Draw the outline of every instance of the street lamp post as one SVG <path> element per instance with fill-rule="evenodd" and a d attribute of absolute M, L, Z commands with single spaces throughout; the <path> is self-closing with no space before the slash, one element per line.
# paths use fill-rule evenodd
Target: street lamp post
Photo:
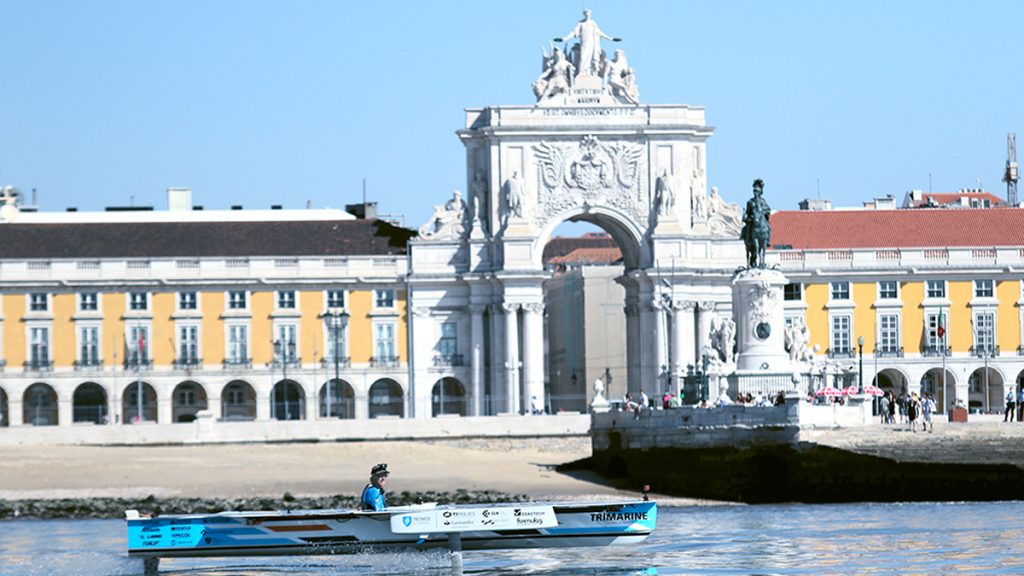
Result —
<path fill-rule="evenodd" d="M 858 339 L 858 350 L 859 357 L 858 380 L 858 394 L 864 394 L 863 379 L 863 351 L 864 339 L 861 335 Z"/>
<path fill-rule="evenodd" d="M 281 357 L 282 361 L 282 388 L 281 393 L 285 409 L 285 420 L 291 420 L 290 415 L 290 407 L 287 398 L 287 392 L 286 387 L 288 386 L 287 373 L 287 365 L 290 359 L 294 355 L 295 347 L 295 342 L 291 340 L 282 343 L 282 340 L 275 340 L 273 344 L 275 355 Z"/>
<path fill-rule="evenodd" d="M 339 365 L 340 361 L 339 350 L 339 333 L 343 333 L 346 327 L 350 316 L 347 312 L 333 313 L 328 311 L 323 314 L 331 333 L 334 365 L 335 372 L 333 381 L 327 383 L 326 390 L 326 418 L 332 418 L 332 397 L 331 390 L 332 384 L 336 383 L 340 385 L 340 378 Z"/>

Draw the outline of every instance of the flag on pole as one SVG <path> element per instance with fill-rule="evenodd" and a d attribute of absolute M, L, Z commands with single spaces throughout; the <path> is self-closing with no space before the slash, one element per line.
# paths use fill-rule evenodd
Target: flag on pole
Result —
<path fill-rule="evenodd" d="M 940 307 L 939 315 L 938 316 L 936 333 L 939 338 L 943 338 L 946 332 L 943 311 Z"/>
<path fill-rule="evenodd" d="M 145 338 L 144 331 L 140 329 L 137 330 L 138 338 L 138 346 L 137 350 L 139 359 L 144 358 L 145 352 Z"/>

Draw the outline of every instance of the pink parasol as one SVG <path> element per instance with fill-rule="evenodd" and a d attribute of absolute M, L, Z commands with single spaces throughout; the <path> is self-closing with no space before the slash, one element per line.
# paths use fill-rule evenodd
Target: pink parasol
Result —
<path fill-rule="evenodd" d="M 842 391 L 836 388 L 832 387 L 825 387 L 815 391 L 815 396 L 823 396 L 828 398 L 832 398 L 839 397 L 843 395 Z"/>

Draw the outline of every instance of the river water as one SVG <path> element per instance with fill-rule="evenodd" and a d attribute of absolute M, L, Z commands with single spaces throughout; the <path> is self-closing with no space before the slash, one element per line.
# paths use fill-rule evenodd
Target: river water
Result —
<path fill-rule="evenodd" d="M 1024 502 L 950 503 L 664 507 L 659 510 L 657 531 L 642 544 L 623 547 L 465 552 L 465 574 L 498 575 L 613 575 L 872 574 L 1024 574 Z M 77 576 L 104 576 L 142 574 L 142 561 L 125 556 L 126 523 L 118 520 L 19 520 L 0 522 L 0 575 Z M 393 574 L 398 575 L 450 575 L 450 561 L 446 552 L 432 551 L 373 555 L 161 560 L 160 573 L 170 575 L 240 576 Z"/>

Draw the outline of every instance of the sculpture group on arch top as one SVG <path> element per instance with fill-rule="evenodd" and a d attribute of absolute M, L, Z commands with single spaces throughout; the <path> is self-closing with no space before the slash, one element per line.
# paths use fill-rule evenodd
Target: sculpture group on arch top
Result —
<path fill-rule="evenodd" d="M 576 141 L 541 141 L 531 147 L 536 166 L 536 174 L 514 170 L 499 182 L 498 195 L 492 195 L 484 170 L 473 170 L 469 196 L 464 202 L 458 190 L 447 203 L 434 206 L 431 218 L 419 228 L 419 238 L 446 241 L 467 239 L 474 231 L 485 236 L 499 235 L 512 223 L 529 223 L 540 228 L 569 208 L 605 206 L 620 210 L 636 221 L 646 221 L 652 229 L 661 221 L 687 222 L 692 232 L 718 237 L 735 237 L 742 227 L 742 212 L 737 204 L 726 202 L 715 186 L 707 191 L 705 170 L 702 161 L 694 161 L 687 173 L 671 173 L 666 169 L 656 176 L 653 188 L 646 182 L 647 150 L 642 143 L 621 139 L 604 142 L 598 134 L 585 134 Z M 544 48 L 542 73 L 533 85 L 538 107 L 571 106 L 640 106 L 634 70 L 629 67 L 623 50 L 616 50 L 611 60 L 601 46 L 601 40 L 620 41 L 603 33 L 586 9 L 583 18 L 567 36 L 554 40 L 562 44 L 577 40 L 568 48 L 554 46 L 549 54 Z M 490 223 L 489 202 L 496 203 L 497 219 Z M 536 195 L 527 194 L 526 177 L 536 179 L 530 188 L 537 191 Z"/>

